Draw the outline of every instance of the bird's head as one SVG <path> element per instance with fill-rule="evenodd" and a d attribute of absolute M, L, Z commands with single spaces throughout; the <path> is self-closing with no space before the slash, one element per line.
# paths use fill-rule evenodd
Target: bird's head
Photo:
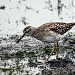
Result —
<path fill-rule="evenodd" d="M 33 32 L 35 29 L 35 28 L 31 26 L 28 26 L 23 29 L 23 34 L 25 34 L 27 36 L 32 36 Z"/>
<path fill-rule="evenodd" d="M 25 36 L 32 36 L 33 32 L 35 29 L 35 28 L 31 26 L 28 26 L 24 28 L 23 33 L 24 34 L 20 37 L 21 38 L 17 40 L 17 42 L 18 44 L 20 40 Z"/>

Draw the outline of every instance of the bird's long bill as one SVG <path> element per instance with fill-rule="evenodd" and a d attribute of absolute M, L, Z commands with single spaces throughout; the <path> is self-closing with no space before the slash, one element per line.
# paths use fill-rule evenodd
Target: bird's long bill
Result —
<path fill-rule="evenodd" d="M 16 41 L 16 43 L 20 43 L 18 42 L 23 38 L 26 33 L 26 32 Z"/>

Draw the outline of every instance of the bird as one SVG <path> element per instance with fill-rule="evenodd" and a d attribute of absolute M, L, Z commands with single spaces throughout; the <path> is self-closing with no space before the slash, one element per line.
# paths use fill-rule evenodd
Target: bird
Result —
<path fill-rule="evenodd" d="M 48 43 L 54 43 L 53 49 L 51 53 L 49 55 L 47 59 L 48 60 L 54 51 L 56 54 L 56 59 L 58 59 L 59 43 L 58 42 L 62 39 L 63 35 L 69 31 L 75 24 L 75 23 L 71 22 L 72 23 L 58 22 L 47 22 L 49 23 L 45 23 L 40 26 L 36 28 L 37 27 L 29 26 L 25 27 L 23 31 L 23 35 L 15 42 L 18 43 L 19 43 L 21 39 L 25 36 L 31 36 L 43 42 Z"/>

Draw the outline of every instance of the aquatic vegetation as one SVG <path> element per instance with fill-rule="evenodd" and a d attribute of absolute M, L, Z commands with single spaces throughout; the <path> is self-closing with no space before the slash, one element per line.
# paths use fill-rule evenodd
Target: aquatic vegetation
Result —
<path fill-rule="evenodd" d="M 36 56 L 35 52 L 31 51 L 29 52 L 27 52 L 26 55 L 28 57 L 36 57 Z"/>
<path fill-rule="evenodd" d="M 44 50 L 45 55 L 46 54 L 50 54 L 52 50 L 48 47 L 45 47 Z"/>
<path fill-rule="evenodd" d="M 24 52 L 20 51 L 19 51 L 15 53 L 15 57 L 18 58 L 24 58 Z"/>
<path fill-rule="evenodd" d="M 64 54 L 65 57 L 62 58 L 65 60 L 62 60 L 62 63 L 55 60 L 53 61 L 52 59 L 50 62 L 46 61 L 46 55 L 47 57 L 49 53 L 50 54 L 52 50 L 52 49 L 51 45 L 50 47 L 46 46 L 42 46 L 40 47 L 38 46 L 39 48 L 38 49 L 36 48 L 37 46 L 35 47 L 33 47 L 33 48 L 27 45 L 24 45 L 23 41 L 20 42 L 22 42 L 21 45 L 22 49 L 23 47 L 24 49 L 19 50 L 18 46 L 20 46 L 20 45 L 16 44 L 18 45 L 13 45 L 11 44 L 13 47 L 10 46 L 8 45 L 8 47 L 6 46 L 2 46 L 1 50 L 0 51 L 0 70 L 1 74 L 3 73 L 7 75 L 18 75 L 16 74 L 20 75 L 22 74 L 31 75 L 32 72 L 34 73 L 32 75 L 45 75 L 43 74 L 48 75 L 53 75 L 55 71 L 56 75 L 63 75 L 65 71 L 66 73 L 66 75 L 73 74 L 75 73 L 70 70 L 73 69 L 74 71 L 75 65 L 73 65 L 73 63 L 70 59 L 70 61 L 71 62 L 67 62 L 65 59 L 69 60 L 68 58 L 74 59 L 75 55 L 74 56 L 75 51 L 75 47 L 73 43 L 73 46 L 70 46 L 68 43 L 66 46 L 64 45 L 61 46 L 61 51 L 60 49 L 59 54 Z M 66 68 L 70 69 L 68 71 L 67 73 L 67 69 L 64 68 Z M 12 38 L 10 39 L 13 40 L 14 43 L 14 38 Z M 7 37 L 6 39 L 3 41 L 7 41 Z M 11 47 L 11 49 L 11 50 L 7 50 L 10 49 L 10 48 Z M 66 64 L 68 64 L 69 63 L 69 64 L 68 66 Z M 72 42 L 74 40 L 73 38 Z M 67 52 L 66 53 L 66 54 L 63 53 Z M 71 67 L 69 68 L 68 67 L 69 66 Z M 15 47 L 13 46 L 17 46 Z M 26 48 L 28 47 L 28 49 Z M 70 41 L 70 38 L 69 39 Z M 14 48 L 14 51 L 13 49 Z M 16 48 L 18 49 L 15 49 Z"/>

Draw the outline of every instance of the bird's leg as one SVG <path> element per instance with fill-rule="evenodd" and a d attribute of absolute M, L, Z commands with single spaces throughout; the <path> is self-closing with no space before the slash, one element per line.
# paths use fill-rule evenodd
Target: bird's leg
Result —
<path fill-rule="evenodd" d="M 59 46 L 58 41 L 56 44 L 55 54 L 56 52 L 56 59 L 58 59 L 58 58 Z"/>
<path fill-rule="evenodd" d="M 55 52 L 56 48 L 56 44 L 54 42 L 52 53 L 51 51 L 50 55 L 48 55 L 47 61 L 49 59 L 51 55 Z"/>
<path fill-rule="evenodd" d="M 47 61 L 49 59 L 51 55 L 55 52 L 56 54 L 56 59 L 58 59 L 58 58 L 59 46 L 58 41 L 56 44 L 54 43 L 53 49 L 49 56 L 48 55 Z"/>

